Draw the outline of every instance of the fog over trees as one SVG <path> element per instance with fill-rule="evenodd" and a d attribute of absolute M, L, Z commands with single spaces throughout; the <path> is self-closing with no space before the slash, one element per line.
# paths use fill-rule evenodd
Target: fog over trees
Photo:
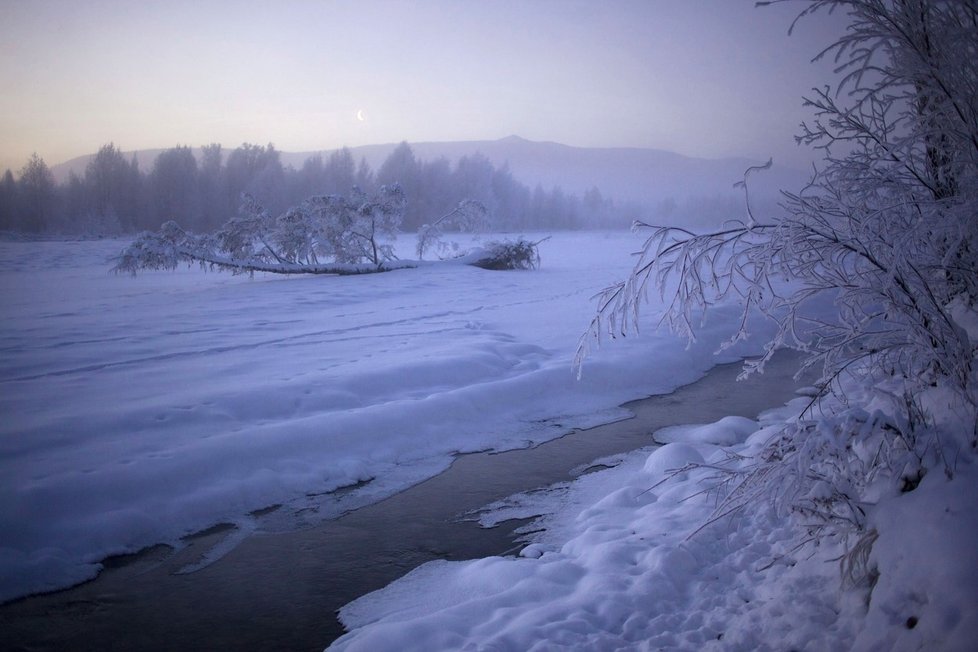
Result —
<path fill-rule="evenodd" d="M 402 228 L 412 232 L 448 213 L 465 200 L 475 200 L 486 206 L 488 227 L 497 230 L 624 228 L 643 215 L 636 204 L 618 204 L 594 187 L 581 197 L 564 192 L 561 188 L 529 187 L 515 178 L 506 165 L 497 166 L 478 152 L 453 162 L 443 158 L 419 160 L 406 142 L 396 147 L 376 171 L 346 148 L 309 157 L 299 169 L 282 164 L 280 152 L 271 144 L 263 146 L 246 143 L 228 152 L 219 144 L 206 145 L 197 154 L 188 146 L 175 146 L 160 153 L 148 170 L 140 169 L 134 155 L 128 158 L 114 143 L 108 143 L 88 162 L 83 175 L 73 173 L 59 185 L 45 161 L 35 154 L 17 173 L 7 170 L 0 180 L 0 230 L 39 233 L 106 235 L 153 231 L 173 219 L 192 232 L 211 232 L 237 213 L 243 195 L 253 196 L 274 215 L 315 195 L 347 194 L 355 187 L 372 194 L 385 185 L 399 184 L 407 199 Z"/>

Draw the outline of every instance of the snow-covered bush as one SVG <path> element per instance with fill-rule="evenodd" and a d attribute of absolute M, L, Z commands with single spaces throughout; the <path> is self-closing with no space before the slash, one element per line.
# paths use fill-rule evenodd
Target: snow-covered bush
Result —
<path fill-rule="evenodd" d="M 522 238 L 512 241 L 490 241 L 479 254 L 478 259 L 473 265 L 490 270 L 530 270 L 538 267 L 540 260 L 537 246 L 540 242 L 532 242 Z"/>
<path fill-rule="evenodd" d="M 818 90 L 805 102 L 815 110 L 815 122 L 804 126 L 798 141 L 825 150 L 826 160 L 804 191 L 786 194 L 779 216 L 757 217 L 748 202 L 747 218 L 708 234 L 638 223 L 637 228 L 651 230 L 630 277 L 600 293 L 597 313 L 580 344 L 578 361 L 602 334 L 621 335 L 638 328 L 640 307 L 651 283 L 665 296 L 664 325 L 693 339 L 697 317 L 719 302 L 740 299 L 745 315 L 729 342 L 746 337 L 747 314 L 758 309 L 776 323 L 776 333 L 761 358 L 747 363 L 745 373 L 760 369 L 777 348 L 793 348 L 807 353 L 806 366 L 820 371 L 816 397 L 795 425 L 771 438 L 749 468 L 722 477 L 726 494 L 716 514 L 728 514 L 762 498 L 801 515 L 813 538 L 855 535 L 859 541 L 848 560 L 860 559 L 875 535 L 864 517 L 883 491 L 910 491 L 929 469 L 953 475 L 960 460 L 974 456 L 978 443 L 976 426 L 978 329 L 973 327 L 978 299 L 978 21 L 973 3 L 966 0 L 810 0 L 801 17 L 819 10 L 843 10 L 852 18 L 848 31 L 819 56 L 835 56 L 841 76 L 836 88 Z M 815 319 L 811 307 L 834 301 L 837 318 Z"/>
<path fill-rule="evenodd" d="M 244 194 L 238 215 L 230 219 L 214 235 L 196 235 L 185 231 L 174 222 L 167 222 L 157 233 L 143 233 L 121 255 L 114 271 L 134 273 L 140 269 L 172 269 L 182 261 L 199 263 L 238 272 L 273 271 L 288 273 L 357 273 L 380 269 L 396 258 L 391 243 L 396 237 L 405 205 L 405 196 L 398 185 L 381 186 L 377 195 L 369 196 L 356 187 L 348 198 L 338 195 L 315 196 L 273 218 L 264 207 L 250 195 Z"/>

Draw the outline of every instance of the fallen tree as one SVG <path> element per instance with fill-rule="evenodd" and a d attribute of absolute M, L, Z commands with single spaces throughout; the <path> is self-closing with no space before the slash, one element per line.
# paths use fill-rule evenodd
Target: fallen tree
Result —
<path fill-rule="evenodd" d="M 170 220 L 156 232 L 141 234 L 117 257 L 113 272 L 135 274 L 140 270 L 174 269 L 181 264 L 199 264 L 207 268 L 235 273 L 317 274 L 344 275 L 375 273 L 449 262 L 471 265 L 491 270 L 534 269 L 539 265 L 538 243 L 520 238 L 514 241 L 496 241 L 454 258 L 438 261 L 402 260 L 395 255 L 393 246 L 407 201 L 398 185 L 382 186 L 376 195 L 370 196 L 355 187 L 350 196 L 330 195 L 315 196 L 273 218 L 253 196 L 245 195 L 237 216 L 229 220 L 214 234 L 193 234 Z M 455 211 L 469 215 L 484 215 L 486 209 L 476 201 L 464 200 Z M 435 239 L 430 231 L 424 230 L 419 235 L 427 246 Z M 417 250 L 422 253 L 424 248 L 420 243 Z"/>

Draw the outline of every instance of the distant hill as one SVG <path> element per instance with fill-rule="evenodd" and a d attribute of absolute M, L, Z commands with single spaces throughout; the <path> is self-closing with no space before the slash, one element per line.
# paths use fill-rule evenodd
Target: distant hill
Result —
<path fill-rule="evenodd" d="M 481 153 L 497 167 L 507 164 L 514 177 L 532 188 L 540 183 L 547 191 L 557 186 L 570 193 L 580 194 L 595 186 L 603 195 L 617 200 L 654 204 L 670 198 L 679 202 L 694 197 L 728 197 L 743 191 L 733 189 L 733 183 L 741 180 L 746 169 L 762 162 L 743 158 L 708 159 L 689 157 L 669 151 L 644 148 L 581 148 L 556 143 L 529 141 L 515 135 L 500 140 L 445 142 L 409 143 L 417 159 L 423 160 L 446 159 L 454 164 L 460 157 Z M 781 189 L 798 190 L 809 176 L 804 171 L 775 165 L 773 169 L 751 178 L 753 191 L 760 197 L 771 198 Z M 398 143 L 350 147 L 356 160 L 365 159 L 375 172 Z M 51 167 L 57 180 L 65 180 L 72 171 L 81 176 L 93 153 Z M 282 165 L 300 168 L 306 159 L 317 153 L 328 155 L 331 150 L 316 152 L 281 152 Z M 134 152 L 141 170 L 148 172 L 161 149 Z"/>

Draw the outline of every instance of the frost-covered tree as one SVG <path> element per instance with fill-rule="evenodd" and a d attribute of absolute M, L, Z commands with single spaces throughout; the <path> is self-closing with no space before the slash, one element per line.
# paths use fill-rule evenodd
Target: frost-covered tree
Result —
<path fill-rule="evenodd" d="M 134 273 L 139 269 L 172 269 L 182 262 L 194 261 L 234 271 L 266 271 L 286 273 L 362 273 L 371 269 L 380 270 L 394 257 L 390 241 L 395 237 L 405 201 L 401 189 L 396 186 L 383 186 L 376 195 L 368 196 L 356 187 L 349 198 L 338 195 L 315 196 L 274 218 L 254 196 L 244 194 L 238 215 L 227 221 L 214 235 L 196 235 L 182 229 L 175 222 L 169 221 L 156 233 L 144 233 L 122 253 L 115 270 Z"/>
<path fill-rule="evenodd" d="M 828 414 L 818 421 L 801 422 L 773 440 L 717 511 L 725 514 L 763 495 L 803 515 L 814 536 L 861 533 L 861 544 L 872 543 L 872 533 L 864 533 L 866 508 L 881 491 L 912 489 L 929 468 L 954 474 L 954 460 L 978 449 L 976 357 L 978 346 L 973 325 L 978 296 L 978 16 L 974 2 L 967 0 L 809 0 L 800 17 L 819 11 L 842 10 L 852 18 L 848 31 L 819 56 L 835 57 L 840 78 L 834 88 L 817 89 L 805 102 L 815 110 L 814 122 L 803 126 L 799 141 L 824 150 L 825 162 L 804 191 L 786 194 L 780 214 L 760 216 L 748 202 L 747 218 L 702 235 L 681 228 L 636 224 L 650 233 L 630 277 L 600 293 L 597 313 L 580 345 L 579 360 L 602 334 L 620 335 L 639 327 L 639 308 L 652 284 L 665 298 L 664 324 L 693 339 L 698 317 L 719 302 L 737 298 L 744 304 L 744 319 L 732 334 L 731 343 L 746 336 L 747 315 L 756 309 L 771 318 L 778 328 L 763 357 L 748 363 L 744 372 L 760 369 L 777 348 L 790 347 L 807 353 L 806 366 L 820 371 L 818 390 Z M 924 396 L 944 391 L 943 409 L 961 414 L 966 427 L 943 433 Z M 884 409 L 872 413 L 850 402 L 847 393 L 856 384 Z M 810 305 L 834 301 L 838 317 L 830 321 L 812 319 Z"/>
<path fill-rule="evenodd" d="M 423 260 L 425 253 L 433 249 L 440 255 L 457 254 L 457 245 L 453 247 L 444 241 L 444 234 L 449 230 L 470 232 L 484 229 L 486 224 L 487 212 L 485 205 L 476 200 L 468 199 L 462 201 L 450 211 L 431 223 L 422 225 L 418 231 L 416 251 L 419 259 Z"/>
<path fill-rule="evenodd" d="M 330 220 L 325 223 L 331 228 L 330 237 L 334 245 L 335 254 L 340 261 L 355 262 L 364 260 L 378 266 L 395 258 L 391 243 L 397 236 L 407 203 L 403 192 L 398 184 L 382 185 L 376 196 L 371 197 L 355 186 L 350 200 L 337 215 L 337 219 Z"/>
<path fill-rule="evenodd" d="M 349 196 L 333 195 L 314 196 L 274 217 L 254 196 L 245 195 L 237 215 L 212 234 L 198 235 L 185 230 L 173 221 L 165 223 L 158 232 L 144 233 L 121 253 L 114 270 L 133 274 L 142 269 L 172 269 L 183 263 L 196 263 L 218 269 L 249 273 L 257 271 L 288 274 L 361 274 L 418 266 L 419 261 L 398 261 L 393 247 L 406 203 L 404 192 L 396 184 L 382 187 L 372 196 L 355 187 Z M 459 262 L 495 269 L 526 269 L 535 267 L 538 261 L 535 244 L 520 240 L 512 243 L 494 243 L 484 251 L 472 253 Z M 475 210 L 464 202 L 458 210 L 462 213 Z"/>

